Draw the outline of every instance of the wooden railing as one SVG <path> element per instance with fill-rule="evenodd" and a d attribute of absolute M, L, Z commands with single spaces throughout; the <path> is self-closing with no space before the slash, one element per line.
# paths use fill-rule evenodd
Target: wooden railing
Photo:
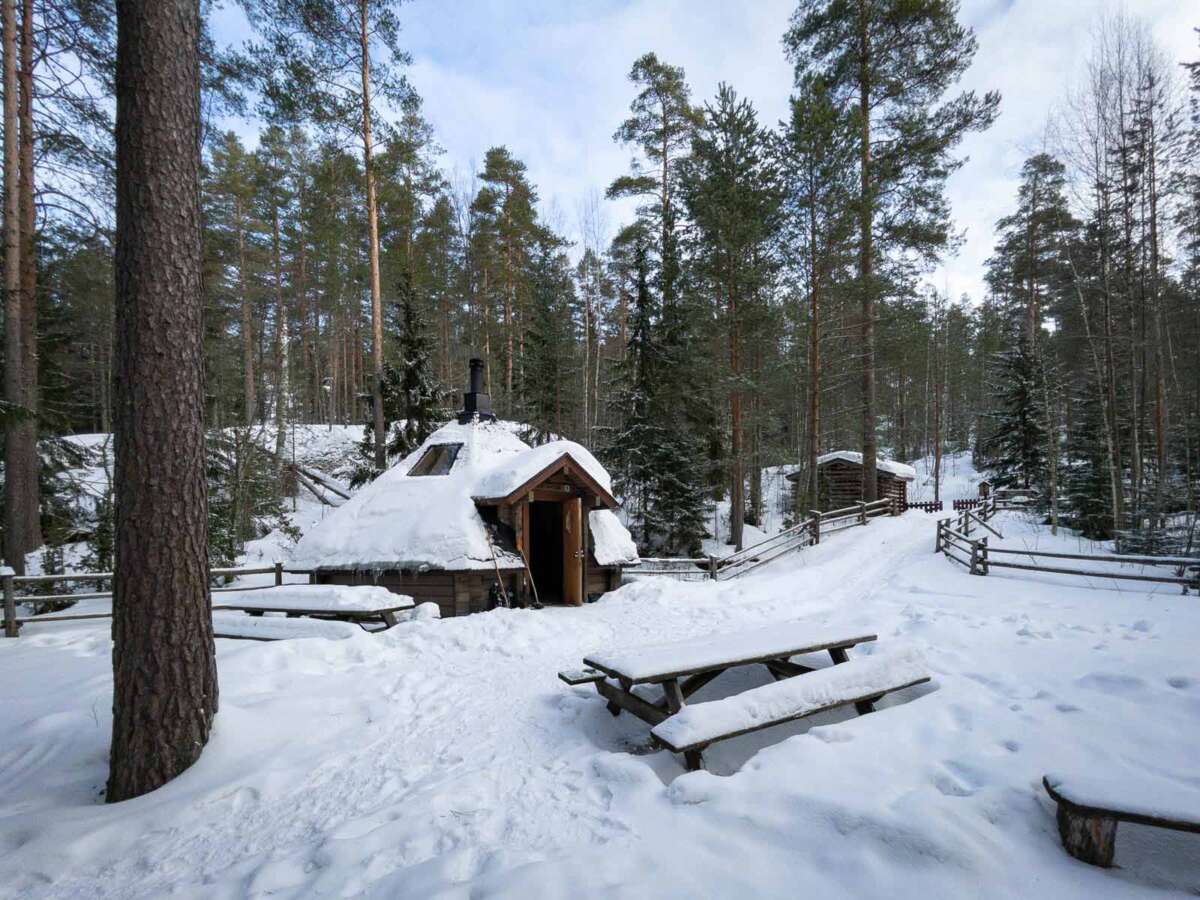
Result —
<path fill-rule="evenodd" d="M 739 577 L 788 553 L 820 542 L 822 537 L 852 527 L 869 524 L 870 519 L 883 515 L 898 515 L 901 511 L 898 503 L 889 498 L 868 503 L 860 502 L 842 509 L 830 511 L 810 511 L 809 517 L 802 522 L 765 540 L 724 557 L 688 558 L 642 558 L 636 566 L 626 567 L 626 574 L 636 577 L 646 575 L 664 575 L 685 580 L 726 580 Z"/>
<path fill-rule="evenodd" d="M 1200 558 L 1120 555 L 1116 554 L 1077 554 L 991 546 L 987 536 L 972 537 L 972 529 L 980 526 L 999 538 L 1003 536 L 987 523 L 997 510 L 1005 509 L 1004 501 L 993 499 L 977 511 L 965 510 L 955 519 L 938 520 L 935 551 L 967 568 L 970 574 L 987 576 L 994 567 L 1054 574 L 1181 585 L 1186 592 L 1189 588 L 1200 592 Z M 1174 567 L 1175 573 L 1117 572 L 1039 564 L 1038 559 L 1083 561 L 1092 563 Z M 1029 562 L 1019 562 L 996 559 L 996 555 L 1028 558 Z"/>
<path fill-rule="evenodd" d="M 17 603 L 36 607 L 92 599 L 112 599 L 112 591 L 70 593 L 18 595 L 20 586 L 72 582 L 106 582 L 114 579 L 114 572 L 97 573 L 68 573 L 20 576 L 8 573 L 0 575 L 0 584 L 3 590 L 3 624 L 5 637 L 17 637 L 20 625 L 29 618 L 17 616 Z M 254 590 L 282 585 L 284 574 L 310 574 L 309 570 L 287 569 L 279 562 L 263 567 L 223 568 L 210 569 L 210 579 L 262 574 L 274 574 L 273 584 L 245 587 L 229 585 L 209 588 L 212 593 Z M 110 618 L 112 612 L 95 612 L 55 616 L 44 621 L 65 621 Z"/>
<path fill-rule="evenodd" d="M 716 557 L 703 558 L 691 558 L 687 557 L 675 558 L 641 558 L 635 566 L 626 566 L 626 573 L 639 576 L 644 575 L 660 575 L 672 577 L 682 580 L 705 580 L 715 577 L 712 573 L 718 561 Z"/>

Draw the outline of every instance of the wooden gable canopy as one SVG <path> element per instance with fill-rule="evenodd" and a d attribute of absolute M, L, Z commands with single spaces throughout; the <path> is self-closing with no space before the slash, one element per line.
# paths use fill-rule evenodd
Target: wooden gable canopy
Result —
<path fill-rule="evenodd" d="M 489 506 L 511 504 L 534 491 L 547 480 L 561 473 L 578 482 L 597 498 L 604 507 L 612 510 L 620 505 L 613 495 L 607 490 L 568 454 L 564 453 L 536 474 L 505 496 L 472 498 L 477 504 Z"/>

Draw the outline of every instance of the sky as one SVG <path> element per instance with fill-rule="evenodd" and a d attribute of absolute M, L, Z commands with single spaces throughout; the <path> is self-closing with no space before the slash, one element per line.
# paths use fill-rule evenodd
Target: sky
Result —
<path fill-rule="evenodd" d="M 506 145 L 526 166 L 552 224 L 577 239 L 585 205 L 599 196 L 600 219 L 609 236 L 630 217 L 631 206 L 602 200 L 606 185 L 629 168 L 631 151 L 611 140 L 636 91 L 626 77 L 633 61 L 647 50 L 684 69 L 696 102 L 710 99 L 724 80 L 755 104 L 762 122 L 774 124 L 785 118 L 793 74 L 780 43 L 796 0 L 413 0 L 402 7 L 403 44 L 414 60 L 408 72 L 442 148 L 441 164 L 453 182 L 467 184 L 489 146 Z M 1042 147 L 1048 124 L 1083 73 L 1096 18 L 1122 8 L 1147 22 L 1170 59 L 1189 60 L 1200 57 L 1194 26 L 1200 26 L 1200 3 L 1195 0 L 1129 0 L 1121 6 L 1107 0 L 962 0 L 962 19 L 976 31 L 979 49 L 960 89 L 1001 91 L 1001 112 L 991 130 L 968 136 L 958 150 L 967 160 L 947 185 L 955 224 L 965 239 L 955 255 L 927 276 L 930 283 L 955 298 L 965 293 L 977 301 L 983 294 L 983 266 L 993 247 L 993 224 L 1013 207 L 1022 160 Z M 246 26 L 227 8 L 213 25 L 219 39 L 233 40 Z"/>

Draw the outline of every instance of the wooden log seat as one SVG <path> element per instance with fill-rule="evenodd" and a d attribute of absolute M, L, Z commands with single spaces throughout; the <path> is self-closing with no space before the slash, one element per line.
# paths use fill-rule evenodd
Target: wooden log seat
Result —
<path fill-rule="evenodd" d="M 1113 865 L 1117 824 L 1122 821 L 1183 832 L 1200 833 L 1200 792 L 1181 790 L 1178 786 L 1153 777 L 1109 779 L 1093 777 L 1066 777 L 1048 773 L 1043 779 L 1044 788 L 1057 805 L 1057 822 L 1063 845 L 1070 855 L 1088 864 L 1107 868 Z"/>

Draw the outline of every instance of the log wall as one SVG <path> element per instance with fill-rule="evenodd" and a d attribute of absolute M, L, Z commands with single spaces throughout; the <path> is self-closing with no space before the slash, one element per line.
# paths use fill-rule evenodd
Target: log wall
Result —
<path fill-rule="evenodd" d="M 861 466 L 844 460 L 835 460 L 820 466 L 820 510 L 825 511 L 849 507 L 863 500 L 863 470 Z M 883 471 L 877 471 L 878 499 L 895 499 L 904 505 L 907 495 L 907 482 Z"/>

